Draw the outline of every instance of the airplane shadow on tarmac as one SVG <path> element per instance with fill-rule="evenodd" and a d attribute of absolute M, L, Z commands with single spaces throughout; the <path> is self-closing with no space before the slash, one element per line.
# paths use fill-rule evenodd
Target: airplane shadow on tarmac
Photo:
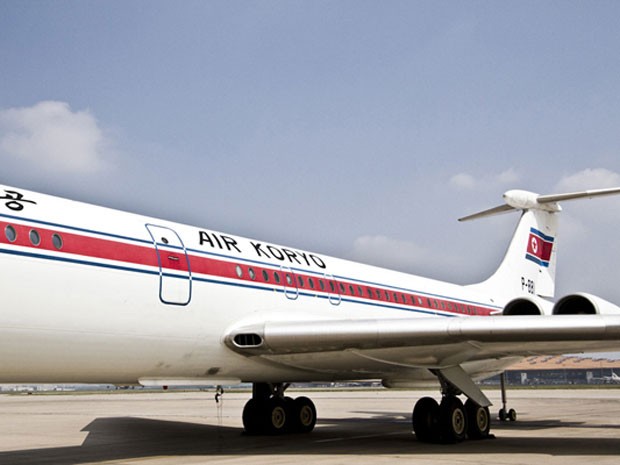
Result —
<path fill-rule="evenodd" d="M 98 418 L 83 428 L 88 434 L 82 445 L 0 452 L 0 463 L 16 465 L 25 464 L 44 464 L 65 465 L 95 462 L 147 459 L 151 457 L 217 456 L 308 455 L 381 455 L 392 454 L 418 456 L 437 454 L 454 454 L 460 458 L 468 454 L 541 454 L 563 456 L 597 455 L 602 456 L 620 454 L 620 438 L 564 437 L 555 433 L 548 437 L 534 433 L 525 437 L 511 435 L 511 431 L 535 430 L 559 428 L 584 428 L 584 432 L 591 428 L 607 428 L 620 429 L 620 425 L 599 425 L 570 423 L 553 420 L 537 422 L 495 423 L 492 427 L 498 438 L 480 441 L 468 441 L 453 445 L 421 444 L 412 436 L 405 416 L 394 416 L 393 412 L 362 419 L 323 419 L 312 434 L 268 437 L 244 435 L 241 429 L 223 426 L 130 417 Z M 364 423 L 363 429 L 355 426 Z"/>

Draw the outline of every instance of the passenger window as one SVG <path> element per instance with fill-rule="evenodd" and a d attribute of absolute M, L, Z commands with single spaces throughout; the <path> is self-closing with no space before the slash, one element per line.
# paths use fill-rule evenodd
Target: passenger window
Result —
<path fill-rule="evenodd" d="M 280 277 L 278 273 L 276 272 L 274 272 L 273 275 L 274 275 L 274 279 L 276 283 L 280 283 Z"/>
<path fill-rule="evenodd" d="M 58 234 L 53 234 L 52 237 L 52 241 L 53 245 L 57 250 L 61 250 L 63 246 L 63 242 L 62 237 Z"/>
<path fill-rule="evenodd" d="M 293 281 L 290 274 L 286 274 L 285 276 L 287 284 L 290 286 L 293 285 Z"/>
<path fill-rule="evenodd" d="M 304 287 L 304 281 L 302 277 L 300 275 L 298 278 L 298 282 L 300 287 Z"/>
<path fill-rule="evenodd" d="M 256 279 L 256 275 L 254 270 L 253 268 L 249 268 L 248 272 L 250 277 L 250 279 L 254 281 Z"/>
<path fill-rule="evenodd" d="M 17 235 L 16 231 L 13 226 L 9 225 L 8 224 L 5 228 L 5 235 L 8 241 L 12 243 L 16 241 Z"/>
<path fill-rule="evenodd" d="M 41 245 L 40 244 L 41 240 L 40 235 L 37 230 L 30 230 L 29 236 L 31 243 L 35 246 Z"/>
<path fill-rule="evenodd" d="M 313 289 L 315 288 L 315 286 L 314 282 L 312 278 L 309 278 L 308 280 L 310 288 Z"/>
<path fill-rule="evenodd" d="M 242 278 L 243 274 L 243 273 L 242 269 L 240 265 L 237 265 L 236 268 L 236 274 L 238 278 Z"/>
<path fill-rule="evenodd" d="M 267 271 L 266 270 L 262 270 L 263 280 L 266 282 L 270 281 L 269 280 L 269 276 Z"/>
<path fill-rule="evenodd" d="M 321 290 L 323 291 L 325 290 L 325 286 L 323 280 L 318 280 L 319 284 Z"/>

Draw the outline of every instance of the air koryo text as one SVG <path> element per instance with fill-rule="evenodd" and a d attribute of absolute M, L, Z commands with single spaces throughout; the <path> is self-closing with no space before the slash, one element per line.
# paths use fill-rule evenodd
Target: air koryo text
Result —
<path fill-rule="evenodd" d="M 287 262 L 293 265 L 298 265 L 315 266 L 322 269 L 326 269 L 326 265 L 322 258 L 313 254 L 271 245 L 249 240 L 249 252 L 255 254 L 257 258 L 268 259 L 274 259 L 281 262 Z M 203 231 L 199 231 L 199 244 L 224 251 L 240 253 L 244 253 L 238 241 L 230 236 Z"/>

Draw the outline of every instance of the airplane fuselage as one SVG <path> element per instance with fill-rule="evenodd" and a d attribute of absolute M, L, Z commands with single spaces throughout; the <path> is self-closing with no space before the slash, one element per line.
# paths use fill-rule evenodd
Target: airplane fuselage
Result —
<path fill-rule="evenodd" d="M 463 287 L 355 263 L 292 248 L 43 195 L 8 189 L 0 203 L 0 274 L 3 308 L 0 325 L 1 382 L 54 382 L 156 383 L 263 380 L 297 381 L 365 378 L 382 373 L 372 360 L 357 359 L 353 369 L 340 370 L 349 353 L 334 357 L 333 367 L 313 368 L 311 362 L 279 366 L 258 364 L 231 351 L 221 340 L 230 325 L 261 320 L 396 318 L 437 316 L 445 318 L 488 314 L 501 310 L 503 302 L 494 302 Z M 441 353 L 421 352 L 420 361 L 432 367 Z"/>

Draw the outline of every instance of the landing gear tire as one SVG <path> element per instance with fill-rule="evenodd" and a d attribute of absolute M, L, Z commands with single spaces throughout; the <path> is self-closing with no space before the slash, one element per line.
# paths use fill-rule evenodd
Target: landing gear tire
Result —
<path fill-rule="evenodd" d="M 498 417 L 500 421 L 504 422 L 509 421 L 513 422 L 517 420 L 517 414 L 516 410 L 512 409 L 511 409 L 507 411 L 503 408 L 499 410 Z"/>
<path fill-rule="evenodd" d="M 263 418 L 265 421 L 265 433 L 272 435 L 282 434 L 286 432 L 289 422 L 285 400 L 277 397 L 271 397 L 266 403 Z"/>
<path fill-rule="evenodd" d="M 312 401 L 305 397 L 300 397 L 294 400 L 292 398 L 271 397 L 264 399 L 250 399 L 245 405 L 242 416 L 243 423 L 246 434 L 253 435 L 278 435 L 290 433 L 309 433 L 314 429 L 317 418 L 316 409 Z"/>
<path fill-rule="evenodd" d="M 291 427 L 292 432 L 309 433 L 314 429 L 316 423 L 317 417 L 316 409 L 314 404 L 308 397 L 299 397 L 293 401 L 292 410 L 293 413 L 291 417 L 292 422 Z"/>
<path fill-rule="evenodd" d="M 456 396 L 445 396 L 442 401 L 439 408 L 439 424 L 441 441 L 445 443 L 455 443 L 463 441 L 466 437 L 467 431 L 467 416 L 462 402 Z"/>
<path fill-rule="evenodd" d="M 490 425 L 490 415 L 488 407 L 481 407 L 471 400 L 469 398 L 465 404 L 465 410 L 467 417 L 467 435 L 469 439 L 484 439 L 489 437 Z"/>
<path fill-rule="evenodd" d="M 412 423 L 413 431 L 419 441 L 426 442 L 436 442 L 439 438 L 439 405 L 432 397 L 423 397 L 415 405 L 412 417 Z"/>
<path fill-rule="evenodd" d="M 508 414 L 507 419 L 512 422 L 515 422 L 517 419 L 517 414 L 516 410 L 512 409 L 511 408 L 508 412 Z"/>
<path fill-rule="evenodd" d="M 263 432 L 261 421 L 264 417 L 262 406 L 262 403 L 257 401 L 256 399 L 250 399 L 245 405 L 243 410 L 242 419 L 245 432 L 250 435 L 257 435 Z"/>

